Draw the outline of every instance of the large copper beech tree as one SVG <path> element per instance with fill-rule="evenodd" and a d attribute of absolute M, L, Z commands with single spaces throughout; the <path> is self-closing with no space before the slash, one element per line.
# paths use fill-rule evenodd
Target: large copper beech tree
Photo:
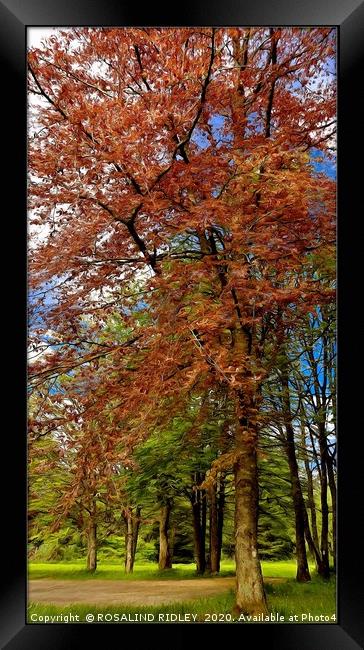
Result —
<path fill-rule="evenodd" d="M 30 378 L 37 388 L 61 375 L 78 378 L 77 400 L 84 403 L 83 418 L 94 419 L 112 403 L 112 427 L 117 421 L 127 423 L 119 432 L 132 447 L 194 392 L 225 388 L 236 411 L 235 446 L 229 456 L 235 475 L 235 547 L 238 609 L 257 614 L 267 611 L 257 544 L 258 489 L 257 442 L 264 413 L 259 409 L 262 384 L 274 359 L 278 324 L 291 324 L 330 297 L 316 276 L 313 261 L 329 253 L 334 242 L 335 193 L 332 181 L 313 167 L 312 154 L 333 154 L 335 121 L 334 30 L 327 28 L 74 28 L 60 32 L 29 54 L 29 173 L 30 243 L 29 266 L 32 338 L 51 346 L 50 353 L 31 365 Z M 124 334 L 116 337 L 108 323 L 117 314 Z M 55 389 L 44 404 L 60 398 Z M 55 419 L 45 412 L 45 426 Z"/>

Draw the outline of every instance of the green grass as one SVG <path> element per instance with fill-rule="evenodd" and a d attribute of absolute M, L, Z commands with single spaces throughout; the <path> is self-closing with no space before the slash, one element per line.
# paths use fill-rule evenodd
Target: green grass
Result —
<path fill-rule="evenodd" d="M 86 570 L 84 560 L 72 562 L 52 563 L 28 563 L 29 578 L 34 579 L 50 578 L 55 579 L 96 579 L 129 580 L 182 579 L 196 578 L 195 564 L 175 564 L 172 569 L 160 572 L 156 564 L 148 563 L 137 563 L 132 574 L 125 574 L 121 563 L 109 561 L 105 562 L 100 562 L 95 573 L 91 574 Z M 296 564 L 294 560 L 262 562 L 263 576 L 268 577 L 295 578 Z M 235 565 L 233 560 L 224 560 L 221 564 L 220 576 L 233 576 L 235 572 Z M 310 568 L 314 570 L 313 564 Z M 207 575 L 203 577 L 211 577 Z"/>
<path fill-rule="evenodd" d="M 261 561 L 263 575 L 265 577 L 295 578 L 297 569 L 296 559 L 289 559 L 291 560 L 273 561 Z M 309 567 L 312 574 L 315 572 L 315 567 L 314 563 L 309 563 Z"/>
<path fill-rule="evenodd" d="M 311 616 L 324 616 L 335 617 L 336 611 L 336 581 L 333 576 L 330 581 L 326 581 L 315 575 L 310 583 L 297 583 L 293 578 L 284 582 L 265 585 L 269 608 L 271 612 L 282 614 L 286 620 L 293 615 L 311 614 Z M 314 621 L 306 619 L 298 621 L 303 623 L 312 622 L 328 622 L 335 623 L 334 619 L 330 617 L 330 621 Z"/>
<path fill-rule="evenodd" d="M 171 614 L 179 616 L 190 615 L 190 622 L 231 622 L 239 617 L 233 613 L 234 601 L 234 595 L 231 590 L 225 594 L 191 601 L 153 607 L 118 606 L 96 607 L 92 605 L 74 605 L 62 607 L 50 605 L 31 603 L 28 612 L 28 623 L 50 622 L 57 623 L 77 622 L 83 623 L 87 614 L 94 614 L 94 622 L 131 622 L 120 617 L 132 616 L 135 620 L 136 615 L 149 615 L 152 619 L 136 622 L 169 622 L 166 617 Z M 266 588 L 269 610 L 274 615 L 278 614 L 284 617 L 284 623 L 313 623 L 318 622 L 325 623 L 335 623 L 335 579 L 326 582 L 315 576 L 311 583 L 299 584 L 290 579 L 283 583 L 275 584 L 267 584 Z M 303 614 L 312 616 L 314 620 L 302 619 Z M 63 617 L 56 619 L 43 619 L 39 617 Z M 327 618 L 319 621 L 314 618 L 323 616 Z M 160 614 L 165 616 L 164 621 L 159 619 Z M 79 619 L 70 619 L 71 614 Z M 192 620 L 192 614 L 196 616 L 196 620 Z M 240 622 L 250 622 L 241 618 Z M 297 615 L 296 620 L 289 619 Z M 179 620 L 171 622 L 185 622 Z M 119 621 L 114 617 L 119 616 Z"/>
<path fill-rule="evenodd" d="M 182 564 L 174 565 L 172 569 L 159 572 L 157 564 L 147 563 L 139 563 L 135 565 L 133 574 L 125 574 L 123 564 L 108 562 L 100 562 L 95 573 L 91 574 L 85 569 L 84 562 L 40 563 L 29 563 L 28 570 L 29 578 L 34 579 L 46 578 L 59 579 L 90 579 L 131 580 L 182 579 L 192 579 L 197 577 L 194 564 Z M 222 564 L 222 569 L 220 575 L 225 576 L 234 575 L 235 567 L 233 562 Z M 207 575 L 203 577 L 211 577 Z"/>

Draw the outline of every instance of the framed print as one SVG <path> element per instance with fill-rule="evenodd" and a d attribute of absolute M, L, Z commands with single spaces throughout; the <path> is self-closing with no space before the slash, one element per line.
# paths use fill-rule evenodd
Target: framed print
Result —
<path fill-rule="evenodd" d="M 360 494 L 354 454 L 352 369 L 358 362 L 349 345 L 356 337 L 345 331 L 356 295 L 344 273 L 355 258 L 346 242 L 353 230 L 357 184 L 352 182 L 353 152 L 359 141 L 359 61 L 362 48 L 363 6 L 357 2 L 327 6 L 311 2 L 296 7 L 281 3 L 192 5 L 173 13 L 170 8 L 138 11 L 127 5 L 90 6 L 81 1 L 71 8 L 54 3 L 16 3 L 1 3 L 1 45 L 6 65 L 3 80 L 6 130 L 9 134 L 4 186 L 16 230 L 5 239 L 21 249 L 18 290 L 9 292 L 20 308 L 17 330 L 28 334 L 10 352 L 18 351 L 17 428 L 10 437 L 11 477 L 4 492 L 7 549 L 2 607 L 2 643 L 5 648 L 77 647 L 88 635 L 94 641 L 127 625 L 132 639 L 141 631 L 156 642 L 165 634 L 185 644 L 193 642 L 196 624 L 223 637 L 237 624 L 242 639 L 281 648 L 359 649 L 361 640 L 358 587 L 356 518 L 347 505 Z M 24 419 L 18 396 L 24 398 Z"/>

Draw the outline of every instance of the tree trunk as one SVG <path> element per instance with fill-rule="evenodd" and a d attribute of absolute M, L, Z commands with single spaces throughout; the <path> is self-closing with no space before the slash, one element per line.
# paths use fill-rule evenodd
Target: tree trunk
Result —
<path fill-rule="evenodd" d="M 217 487 L 215 483 L 209 490 L 209 538 L 210 572 L 215 575 L 219 570 L 219 548 L 218 525 L 218 516 L 217 491 Z"/>
<path fill-rule="evenodd" d="M 209 553 L 206 565 L 206 570 L 213 574 L 217 574 L 220 570 L 221 552 L 222 543 L 223 521 L 225 496 L 224 491 L 224 481 L 221 474 L 217 476 L 216 483 L 209 489 Z"/>
<path fill-rule="evenodd" d="M 319 575 L 323 575 L 324 567 L 321 555 L 319 549 L 314 542 L 311 533 L 309 523 L 308 515 L 306 509 L 304 509 L 304 517 L 305 535 L 307 543 L 311 553 L 315 559 L 317 571 Z"/>
<path fill-rule="evenodd" d="M 193 519 L 194 554 L 194 558 L 196 565 L 196 570 L 198 574 L 204 574 L 206 566 L 205 543 L 206 517 L 206 500 L 202 498 L 202 491 L 196 488 L 191 495 L 191 500 Z M 193 480 L 195 484 L 199 484 L 201 481 L 199 478 L 199 473 L 195 473 Z"/>
<path fill-rule="evenodd" d="M 132 519 L 132 546 L 133 562 L 133 566 L 134 564 L 137 547 L 139 530 L 140 526 L 140 521 L 141 507 L 137 505 L 136 509 L 135 514 Z"/>
<path fill-rule="evenodd" d="M 323 575 L 324 571 L 324 566 L 322 558 L 320 552 L 320 547 L 317 530 L 316 528 L 316 533 L 317 533 L 315 538 L 312 537 L 308 518 L 307 511 L 305 511 L 305 534 L 308 545 L 311 553 L 315 559 L 317 571 L 319 575 Z M 320 481 L 321 481 L 321 464 L 318 456 L 316 451 L 314 439 L 312 432 L 310 429 L 310 434 L 312 451 Z"/>
<path fill-rule="evenodd" d="M 218 480 L 218 484 L 219 488 L 218 493 L 218 520 L 217 524 L 218 532 L 217 530 L 218 538 L 218 552 L 217 571 L 220 572 L 220 567 L 222 547 L 223 526 L 224 518 L 225 496 L 225 486 L 224 475 L 221 473 Z"/>
<path fill-rule="evenodd" d="M 237 459 L 234 465 L 235 491 L 235 550 L 237 587 L 236 600 L 236 609 L 251 614 L 267 614 L 267 607 L 260 562 L 258 557 L 257 536 L 258 510 L 258 486 L 257 463 L 257 436 L 255 432 L 248 428 L 246 422 L 240 420 L 240 426 L 236 434 Z"/>
<path fill-rule="evenodd" d="M 95 572 L 97 565 L 97 526 L 95 522 L 91 520 L 87 533 L 87 570 L 91 572 Z"/>
<path fill-rule="evenodd" d="M 284 422 L 286 433 L 285 444 L 284 444 L 288 462 L 290 474 L 292 499 L 294 508 L 295 520 L 296 557 L 297 565 L 296 580 L 299 582 L 306 582 L 311 580 L 307 558 L 305 539 L 305 517 L 306 511 L 298 469 L 295 447 L 294 432 L 292 424 L 292 418 L 290 401 L 288 375 L 283 371 L 281 375 L 282 393 L 282 401 Z"/>
<path fill-rule="evenodd" d="M 318 429 L 318 438 L 320 454 L 320 489 L 321 511 L 321 561 L 318 570 L 319 575 L 326 579 L 330 577 L 329 564 L 329 549 L 328 542 L 329 520 L 329 511 L 327 497 L 328 484 L 327 471 L 327 462 L 328 454 L 326 432 L 327 404 L 326 387 L 327 389 L 327 342 L 326 337 L 323 337 L 323 374 L 322 383 L 320 383 L 318 367 L 313 352 L 313 345 L 308 348 L 308 356 L 312 372 L 314 389 L 316 400 L 316 413 Z"/>
<path fill-rule="evenodd" d="M 321 530 L 321 553 L 322 563 L 318 570 L 319 574 L 322 577 L 326 579 L 330 577 L 329 562 L 328 532 L 328 520 L 329 512 L 327 500 L 327 476 L 326 471 L 322 473 L 321 496 L 322 525 Z"/>
<path fill-rule="evenodd" d="M 310 511 L 311 519 L 312 538 L 316 548 L 319 548 L 319 542 L 317 524 L 317 518 L 315 502 L 314 498 L 313 477 L 312 471 L 307 451 L 305 430 L 304 415 L 301 411 L 301 436 L 303 455 L 307 479 L 307 506 Z"/>
<path fill-rule="evenodd" d="M 135 516 L 133 513 L 132 508 L 128 507 L 124 509 L 123 515 L 126 527 L 125 536 L 125 573 L 132 573 L 134 565 L 140 521 L 140 508 L 139 505 L 136 509 Z"/>
<path fill-rule="evenodd" d="M 171 507 L 171 500 L 168 499 L 165 504 L 161 506 L 160 516 L 159 535 L 159 570 L 163 570 L 167 569 L 172 568 L 172 560 L 170 552 L 169 539 L 169 523 Z"/>
<path fill-rule="evenodd" d="M 206 535 L 207 513 L 207 503 L 206 490 L 203 489 L 199 490 L 201 506 L 201 565 L 203 568 L 203 573 L 206 569 Z M 205 478 L 205 474 L 200 472 L 199 478 L 200 484 Z"/>
<path fill-rule="evenodd" d="M 333 560 L 334 570 L 336 570 L 336 510 L 337 504 L 336 489 L 336 485 L 334 473 L 332 460 L 328 458 L 327 460 L 328 478 L 332 502 L 332 525 L 333 547 Z"/>
<path fill-rule="evenodd" d="M 198 574 L 203 574 L 205 569 L 205 560 L 202 547 L 201 536 L 201 530 L 200 511 L 201 513 L 200 502 L 196 491 L 196 495 L 192 497 L 193 531 L 194 545 L 194 559 L 196 566 L 196 570 Z"/>
<path fill-rule="evenodd" d="M 133 570 L 133 531 L 131 510 L 129 508 L 124 511 L 124 518 L 126 526 L 125 539 L 125 573 L 131 573 Z"/>
<path fill-rule="evenodd" d="M 287 437 L 287 441 L 285 447 L 290 473 L 292 498 L 293 502 L 295 517 L 296 562 L 297 561 L 296 581 L 300 582 L 306 582 L 311 580 L 308 564 L 305 542 L 305 506 L 299 477 L 298 468 L 295 452 L 294 445 L 292 441 L 293 433 L 293 427 L 287 427 L 291 430 L 289 434 L 286 427 Z"/>
<path fill-rule="evenodd" d="M 308 501 L 310 512 L 311 517 L 311 521 L 312 535 L 313 541 L 317 548 L 319 547 L 319 543 L 317 523 L 317 518 L 316 507 L 314 497 L 312 471 L 308 468 L 306 471 L 307 475 L 308 485 Z"/>
<path fill-rule="evenodd" d="M 173 563 L 174 551 L 175 541 L 176 529 L 175 525 L 172 525 L 171 530 L 170 528 L 169 543 L 170 555 Z"/>
<path fill-rule="evenodd" d="M 321 503 L 321 555 L 322 563 L 318 570 L 319 574 L 326 579 L 330 577 L 329 562 L 328 531 L 329 531 L 329 510 L 327 498 L 328 483 L 327 476 L 327 465 L 326 461 L 327 453 L 326 437 L 324 427 L 320 422 L 319 427 L 319 442 L 321 461 L 320 491 Z"/>

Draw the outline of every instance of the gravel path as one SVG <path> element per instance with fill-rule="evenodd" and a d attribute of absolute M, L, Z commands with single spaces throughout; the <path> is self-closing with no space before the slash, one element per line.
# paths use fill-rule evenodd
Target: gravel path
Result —
<path fill-rule="evenodd" d="M 114 605 L 123 604 L 143 606 L 150 606 L 190 600 L 222 593 L 234 588 L 236 578 L 224 578 L 185 580 L 128 581 L 98 580 L 62 580 L 42 579 L 29 581 L 29 602 L 45 602 L 49 604 L 63 605 L 80 603 L 98 605 Z"/>
<path fill-rule="evenodd" d="M 142 606 L 151 606 L 192 600 L 203 597 L 207 597 L 226 592 L 235 587 L 235 577 L 218 577 L 213 579 L 161 580 L 146 581 L 142 580 L 129 581 L 115 580 L 64 580 L 42 579 L 29 581 L 29 601 L 34 602 L 61 605 L 75 604 L 110 605 L 124 604 Z M 281 581 L 281 578 L 270 578 L 268 582 Z"/>

